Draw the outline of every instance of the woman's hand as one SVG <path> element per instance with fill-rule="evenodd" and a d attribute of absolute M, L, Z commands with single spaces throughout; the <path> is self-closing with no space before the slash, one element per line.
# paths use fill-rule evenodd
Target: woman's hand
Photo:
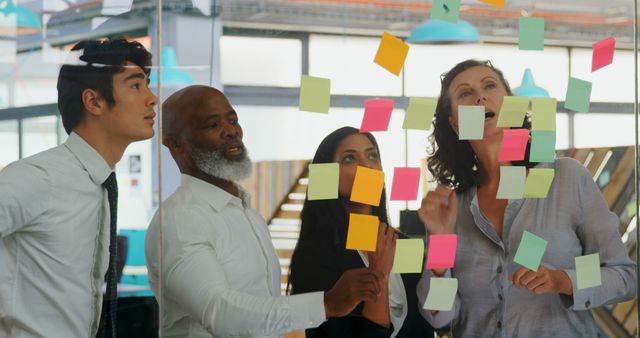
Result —
<path fill-rule="evenodd" d="M 430 191 L 424 199 L 418 212 L 420 219 L 425 226 L 429 235 L 440 234 L 452 234 L 457 214 L 457 197 L 455 191 L 449 187 L 444 185 L 439 185 L 434 191 Z"/>
<path fill-rule="evenodd" d="M 522 288 L 526 288 L 536 294 L 553 293 L 558 293 L 568 295 L 573 295 L 573 288 L 572 283 L 569 277 L 564 271 L 549 269 L 542 265 L 540 265 L 537 272 L 531 270 L 523 267 L 519 269 L 513 274 L 509 276 L 509 280 L 517 287 Z"/>
<path fill-rule="evenodd" d="M 376 251 L 367 253 L 370 263 L 370 268 L 380 272 L 386 277 L 390 274 L 394 260 L 397 235 L 393 228 L 382 222 L 380 222 L 378 232 Z"/>

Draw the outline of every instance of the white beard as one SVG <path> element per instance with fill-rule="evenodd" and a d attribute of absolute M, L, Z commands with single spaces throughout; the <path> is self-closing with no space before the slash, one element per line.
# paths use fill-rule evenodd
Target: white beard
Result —
<path fill-rule="evenodd" d="M 206 151 L 193 147 L 190 151 L 192 157 L 196 165 L 200 170 L 209 175 L 214 177 L 233 182 L 236 182 L 244 179 L 250 176 L 252 169 L 251 161 L 245 147 L 242 155 L 238 158 L 234 160 L 230 160 L 226 158 L 218 151 Z"/>

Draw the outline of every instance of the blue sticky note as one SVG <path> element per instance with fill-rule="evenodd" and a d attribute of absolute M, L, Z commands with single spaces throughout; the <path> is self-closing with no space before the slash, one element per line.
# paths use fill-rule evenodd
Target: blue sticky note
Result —
<path fill-rule="evenodd" d="M 554 162 L 555 158 L 556 131 L 539 131 L 533 130 L 531 133 L 532 136 L 531 147 L 529 162 Z"/>
<path fill-rule="evenodd" d="M 584 113 L 589 112 L 590 108 L 590 99 L 592 88 L 592 84 L 591 82 L 571 77 L 570 78 L 568 84 L 566 97 L 565 102 L 565 108 L 568 109 Z"/>
<path fill-rule="evenodd" d="M 547 246 L 547 241 L 527 231 L 524 231 L 518 248 L 515 255 L 514 260 L 517 263 L 533 271 L 537 271 Z"/>

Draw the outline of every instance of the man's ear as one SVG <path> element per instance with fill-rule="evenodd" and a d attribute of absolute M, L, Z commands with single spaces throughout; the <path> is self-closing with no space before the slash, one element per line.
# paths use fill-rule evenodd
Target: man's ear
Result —
<path fill-rule="evenodd" d="M 82 100 L 85 110 L 90 114 L 96 116 L 102 115 L 102 110 L 107 106 L 105 101 L 98 91 L 91 89 L 85 89 L 82 93 Z"/>

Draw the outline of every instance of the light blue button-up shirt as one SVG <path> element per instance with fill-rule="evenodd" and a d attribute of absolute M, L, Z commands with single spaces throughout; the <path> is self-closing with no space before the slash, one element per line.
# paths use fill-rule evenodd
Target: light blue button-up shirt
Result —
<path fill-rule="evenodd" d="M 101 156 L 77 134 L 72 133 L 64 144 L 8 165 L 0 173 L 0 337 L 92 337 L 96 334 L 100 316 L 102 297 L 100 289 L 108 264 L 109 226 L 108 204 L 105 190 L 101 185 L 112 170 Z"/>
<path fill-rule="evenodd" d="M 455 231 L 458 237 L 455 265 L 446 275 L 458 279 L 458 291 L 452 311 L 441 311 L 434 315 L 428 310 L 421 310 L 424 317 L 437 328 L 450 324 L 455 337 L 597 337 L 597 329 L 590 308 L 628 300 L 635 296 L 636 285 L 635 264 L 629 258 L 618 231 L 619 218 L 610 211 L 589 172 L 578 162 L 572 159 L 562 158 L 552 163 L 537 166 L 555 168 L 555 177 L 547 197 L 542 199 L 509 200 L 504 217 L 502 239 L 496 232 L 494 227 L 480 209 L 475 188 L 458 195 L 458 210 Z M 507 277 L 521 267 L 513 260 L 524 230 L 549 241 L 541 263 L 551 269 L 561 269 L 567 273 L 573 284 L 573 295 L 549 294 L 537 295 L 527 289 L 514 287 Z M 600 253 L 602 286 L 578 290 L 574 257 L 593 253 Z M 431 270 L 425 270 L 417 289 L 420 302 L 424 304 L 429 288 Z"/>

